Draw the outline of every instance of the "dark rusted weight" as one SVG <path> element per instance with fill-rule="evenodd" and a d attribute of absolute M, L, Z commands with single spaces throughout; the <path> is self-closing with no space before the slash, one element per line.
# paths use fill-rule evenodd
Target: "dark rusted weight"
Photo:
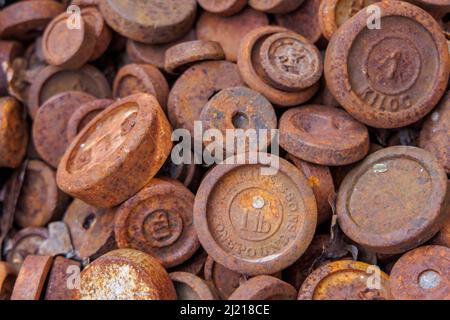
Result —
<path fill-rule="evenodd" d="M 119 70 L 114 80 L 113 91 L 114 98 L 124 98 L 136 93 L 145 93 L 153 95 L 156 97 L 159 103 L 164 110 L 167 108 L 167 102 L 169 91 L 168 83 L 162 73 L 155 67 L 151 65 L 135 64 L 128 64 Z"/>
<path fill-rule="evenodd" d="M 211 97 L 221 90 L 227 88 L 244 85 L 240 77 L 237 66 L 233 63 L 222 61 L 208 61 L 197 64 L 191 67 L 178 78 L 169 94 L 168 107 L 168 116 L 174 128 L 180 128 L 187 129 L 194 137 L 194 122 L 199 120 L 202 109 Z"/>
<path fill-rule="evenodd" d="M 81 69 L 75 70 L 67 70 L 53 66 L 49 66 L 43 69 L 37 74 L 30 87 L 27 106 L 31 117 L 34 118 L 40 106 L 53 96 L 60 93 L 68 91 L 79 91 L 88 93 L 97 98 L 111 98 L 111 89 L 104 75 L 99 70 L 94 67 L 89 65 L 85 65 Z"/>
<path fill-rule="evenodd" d="M 323 70 L 323 64 L 321 55 L 318 49 L 301 36 L 290 31 L 284 32 L 276 33 L 268 37 L 262 42 L 258 54 L 254 56 L 256 71 L 265 82 L 269 83 L 277 89 L 288 91 L 296 91 L 305 89 L 315 84 L 320 80 Z"/>
<path fill-rule="evenodd" d="M 297 291 L 294 287 L 287 283 L 274 277 L 264 275 L 260 275 L 252 278 L 245 282 L 235 290 L 233 294 L 229 298 L 229 300 L 295 300 L 297 295 Z"/>
<path fill-rule="evenodd" d="M 0 301 L 5 300 L 9 300 L 12 292 L 17 275 L 17 273 L 16 268 L 12 265 L 6 262 L 1 261 L 0 264 Z"/>
<path fill-rule="evenodd" d="M 16 99 L 9 97 L 0 98 L 0 167 L 4 167 L 15 168 L 19 167 L 25 155 L 28 143 L 28 126 L 25 117 L 25 113 L 23 108 Z"/>
<path fill-rule="evenodd" d="M 367 154 L 369 150 L 369 137 L 368 130 L 365 126 L 354 119 L 343 110 L 334 107 L 315 105 L 309 105 L 291 109 L 284 113 L 280 120 L 280 145 L 291 154 L 303 160 L 313 163 L 322 165 L 339 166 L 354 163 L 364 158 Z"/>
<path fill-rule="evenodd" d="M 349 0 L 329 0 L 327 1 L 321 1 L 318 17 L 319 21 L 320 30 L 322 31 L 323 36 L 329 40 L 337 29 L 342 25 L 354 15 L 365 8 L 381 0 L 361 0 L 357 1 Z"/>
<path fill-rule="evenodd" d="M 130 249 L 119 249 L 108 253 L 97 259 L 83 270 L 81 274 L 81 287 L 79 299 L 84 300 L 176 300 L 176 291 L 165 269 L 151 256 L 142 252 Z"/>
<path fill-rule="evenodd" d="M 6 256 L 7 261 L 15 265 L 20 266 L 28 255 L 32 255 L 37 254 L 41 243 L 47 239 L 49 235 L 47 229 L 41 228 L 35 228 L 31 227 L 22 229 L 12 237 L 10 245 L 10 248 Z"/>
<path fill-rule="evenodd" d="M 318 165 L 304 161 L 290 154 L 286 157 L 290 161 L 301 171 L 302 171 L 308 180 L 313 190 L 316 199 L 318 210 L 318 225 L 330 219 L 332 214 L 332 210 L 330 205 L 331 197 L 335 194 L 335 190 L 333 180 L 330 169 L 325 166 Z"/>
<path fill-rule="evenodd" d="M 128 56 L 133 63 L 142 64 L 151 64 L 162 70 L 164 69 L 165 58 L 165 54 L 168 49 L 175 45 L 183 42 L 196 40 L 196 35 L 195 30 L 191 29 L 186 35 L 181 38 L 169 43 L 156 45 L 146 44 L 138 42 L 128 39 L 127 44 L 126 51 Z"/>
<path fill-rule="evenodd" d="M 165 70 L 169 73 L 176 74 L 186 69 L 191 65 L 201 61 L 210 60 L 221 60 L 225 58 L 224 52 L 221 46 L 218 42 L 203 40 L 197 40 L 193 41 L 185 42 L 175 45 L 167 50 L 165 56 Z"/>
<path fill-rule="evenodd" d="M 217 295 L 223 300 L 227 300 L 232 293 L 242 284 L 250 278 L 236 271 L 231 270 L 216 262 L 214 260 L 211 256 L 208 256 L 205 263 L 204 268 L 204 277 L 208 284 L 215 290 Z"/>
<path fill-rule="evenodd" d="M 237 164 L 236 157 L 230 159 L 232 164 L 220 164 L 213 168 L 205 177 L 197 193 L 194 209 L 194 223 L 200 241 L 203 247 L 213 259 L 229 269 L 249 275 L 270 274 L 277 272 L 294 263 L 304 252 L 312 240 L 317 222 L 317 207 L 313 192 L 305 176 L 292 164 L 275 156 L 260 154 L 245 154 L 246 163 L 253 158 L 258 158 L 258 164 Z M 262 174 L 261 156 L 277 163 L 277 172 L 270 176 Z"/>
<path fill-rule="evenodd" d="M 97 8 L 93 7 L 88 7 L 81 10 L 81 15 L 82 19 L 86 24 L 90 26 L 95 36 L 96 41 L 94 49 L 92 54 L 89 60 L 92 61 L 100 58 L 107 49 L 111 41 L 112 37 L 112 33 L 110 29 L 106 24 L 101 13 Z"/>
<path fill-rule="evenodd" d="M 70 143 L 78 134 L 92 119 L 109 106 L 114 102 L 114 100 L 108 99 L 96 99 L 81 105 L 72 115 L 69 119 L 66 130 L 67 134 L 67 139 Z"/>
<path fill-rule="evenodd" d="M 56 181 L 56 175 L 53 169 L 46 164 L 38 160 L 32 160 L 28 162 L 25 174 L 23 185 L 19 196 L 15 213 L 15 221 L 21 228 L 30 227 L 43 227 L 50 221 L 58 219 L 64 211 L 68 201 L 68 197 L 59 190 Z"/>
<path fill-rule="evenodd" d="M 203 126 L 203 130 L 215 129 L 220 131 L 225 137 L 228 130 L 240 129 L 247 130 L 255 130 L 255 135 L 254 139 L 245 139 L 245 144 L 239 151 L 239 147 L 234 150 L 235 154 L 244 152 L 255 151 L 266 151 L 271 142 L 269 133 L 277 128 L 277 120 L 275 112 L 270 102 L 262 95 L 255 91 L 245 87 L 235 87 L 225 89 L 216 94 L 203 108 L 200 116 Z M 261 134 L 261 130 L 266 130 L 267 134 Z"/>
<path fill-rule="evenodd" d="M 33 126 L 33 142 L 40 157 L 53 167 L 57 168 L 61 158 L 69 144 L 67 137 L 67 125 L 70 118 L 75 111 L 82 105 L 95 99 L 95 97 L 83 92 L 75 91 L 67 91 L 54 96 L 49 99 L 38 109 Z"/>
<path fill-rule="evenodd" d="M 201 168 L 193 161 L 189 164 L 185 163 L 181 164 L 176 164 L 172 161 L 171 157 L 169 157 L 160 172 L 161 175 L 167 177 L 180 181 L 184 186 L 188 187 L 191 191 L 195 192 L 199 186 L 202 175 Z M 192 151 L 190 159 L 194 159 L 194 155 Z M 183 154 L 183 150 L 179 153 Z"/>
<path fill-rule="evenodd" d="M 41 0 L 39 1 L 21 1 L 8 6 L 0 11 L 0 37 L 3 39 L 11 39 L 26 40 L 35 38 L 46 26 L 52 19 L 64 11 L 64 5 L 56 1 L 46 0 Z"/>
<path fill-rule="evenodd" d="M 14 60 L 22 54 L 24 49 L 22 45 L 18 42 L 14 41 L 0 41 L 0 95 L 3 96 L 8 95 L 8 83 L 7 76 L 3 68 L 4 64 L 10 65 Z"/>
<path fill-rule="evenodd" d="M 281 26 L 291 30 L 303 36 L 307 39 L 312 43 L 316 43 L 322 38 L 322 34 L 319 25 L 318 14 L 319 16 L 319 8 L 322 1 L 320 0 L 305 0 L 301 6 L 296 10 L 287 14 L 283 14 L 275 15 L 275 20 L 277 24 Z"/>
<path fill-rule="evenodd" d="M 39 300 L 41 296 L 42 291 L 53 261 L 53 258 L 49 256 L 41 256 L 29 255 L 24 261 L 21 267 L 15 283 L 11 297 L 11 300 Z"/>
<path fill-rule="evenodd" d="M 93 55 L 96 44 L 96 36 L 93 27 L 82 19 L 79 19 L 79 26 L 72 28 L 68 28 L 68 20 L 72 14 L 65 12 L 58 16 L 49 23 L 45 30 L 42 41 L 43 53 L 46 61 L 51 65 L 75 69 L 84 65 L 90 58 Z"/>
<path fill-rule="evenodd" d="M 366 25 L 370 15 L 366 10 L 362 10 L 337 30 L 328 47 L 325 60 L 325 73 L 327 85 L 335 98 L 350 114 L 360 121 L 377 128 L 396 128 L 414 123 L 431 111 L 445 92 L 449 76 L 450 62 L 447 43 L 439 25 L 428 13 L 406 2 L 384 1 L 376 5 L 381 9 L 381 29 L 369 30 Z"/>
<path fill-rule="evenodd" d="M 389 287 L 389 276 L 380 270 L 377 266 L 373 266 L 362 262 L 349 260 L 342 260 L 340 261 L 331 262 L 320 267 L 311 273 L 304 282 L 301 287 L 298 296 L 298 300 L 391 300 L 392 298 Z M 375 276 L 379 280 L 379 288 L 375 288 L 378 284 L 375 280 Z"/>
<path fill-rule="evenodd" d="M 257 10 L 275 14 L 280 14 L 287 13 L 291 12 L 295 10 L 302 4 L 304 0 L 249 0 L 249 5 L 253 8 Z"/>
<path fill-rule="evenodd" d="M 115 238 L 119 248 L 133 248 L 152 255 L 166 268 L 174 267 L 188 260 L 200 247 L 193 223 L 193 217 L 194 195 L 178 181 L 166 179 L 162 180 L 155 178 L 133 197 L 121 205 L 116 211 L 115 226 Z"/>
<path fill-rule="evenodd" d="M 96 208 L 89 205 L 76 198 L 68 208 L 63 219 L 69 229 L 76 256 L 83 260 L 93 260 L 111 250 L 116 249 L 116 245 L 114 237 L 114 223 L 115 211 L 106 209 Z"/>
<path fill-rule="evenodd" d="M 402 256 L 396 263 L 391 271 L 390 286 L 393 297 L 398 300 L 450 300 L 450 248 L 439 246 L 425 246 L 413 250 Z"/>
<path fill-rule="evenodd" d="M 440 104 L 430 115 L 425 122 L 419 137 L 419 146 L 431 152 L 438 160 L 445 169 L 448 174 L 450 174 L 450 92 L 448 92 Z"/>
<path fill-rule="evenodd" d="M 202 279 L 195 275 L 190 273 L 184 272 L 174 272 L 169 274 L 170 278 L 174 285 L 176 292 L 178 300 L 218 300 L 214 293 Z"/>
<path fill-rule="evenodd" d="M 215 41 L 220 43 L 225 53 L 226 59 L 236 63 L 239 49 L 239 44 L 246 34 L 252 30 L 259 27 L 269 25 L 269 20 L 266 14 L 247 7 L 241 12 L 235 15 L 228 17 L 224 17 L 206 12 L 203 12 L 197 22 L 196 27 L 197 39 Z"/>
<path fill-rule="evenodd" d="M 170 42 L 184 35 L 191 27 L 194 22 L 196 14 L 197 4 L 195 0 L 136 0 L 131 2 L 127 0 L 107 0 L 103 1 L 99 1 L 98 5 L 106 21 L 110 27 L 120 34 L 133 40 L 145 43 L 154 44 L 165 43 Z"/>
<path fill-rule="evenodd" d="M 294 264 L 282 271 L 282 279 L 289 283 L 293 286 L 298 290 L 311 272 L 324 261 L 326 261 L 326 257 L 324 257 L 325 251 L 331 244 L 330 240 L 330 236 L 326 234 L 316 234 L 310 245 L 303 255 Z"/>
<path fill-rule="evenodd" d="M 444 170 L 433 156 L 425 150 L 413 147 L 398 146 L 384 149 L 369 156 L 356 168 L 347 175 L 339 190 L 337 201 L 337 209 L 338 221 L 343 231 L 349 238 L 373 252 L 392 254 L 401 253 L 418 246 L 433 237 L 441 227 L 448 211 L 450 194 L 447 190 L 447 177 Z"/>
<path fill-rule="evenodd" d="M 55 256 L 60 255 L 67 255 L 72 254 L 73 248 L 70 235 L 69 230 L 66 224 L 61 221 L 56 221 L 58 222 L 53 222 L 48 225 L 48 230 L 49 234 L 48 238 L 41 243 L 39 249 L 38 254 L 41 255 Z"/>
<path fill-rule="evenodd" d="M 318 89 L 318 83 L 302 90 L 292 91 L 281 90 L 273 86 L 270 82 L 266 80 L 266 76 L 263 71 L 263 62 L 260 56 L 265 54 L 263 43 L 272 36 L 279 34 L 283 34 L 277 42 L 274 37 L 276 51 L 281 55 L 286 54 L 283 59 L 276 59 L 274 55 L 270 62 L 264 64 L 267 66 L 271 65 L 273 69 L 270 74 L 274 75 L 276 69 L 283 70 L 285 74 L 280 77 L 294 78 L 298 79 L 299 69 L 303 64 L 303 59 L 297 59 L 293 57 L 296 55 L 302 55 L 299 48 L 303 46 L 298 40 L 300 36 L 284 28 L 275 26 L 265 26 L 252 30 L 242 39 L 238 55 L 238 62 L 239 70 L 243 80 L 248 86 L 264 95 L 270 101 L 277 106 L 283 107 L 294 106 L 303 103 L 308 100 L 315 94 Z M 307 60 L 313 61 L 311 51 L 303 52 Z M 273 76 L 273 80 L 279 80 L 280 76 L 277 77 Z M 294 37 L 297 41 L 293 41 Z"/>
<path fill-rule="evenodd" d="M 172 148 L 171 135 L 172 129 L 159 104 L 155 97 L 147 94 L 136 94 L 120 100 L 110 106 L 91 121 L 72 142 L 64 155 L 58 168 L 57 177 L 58 186 L 65 192 L 93 206 L 109 208 L 118 205 L 135 194 L 148 183 L 163 165 L 170 153 Z"/>
<path fill-rule="evenodd" d="M 199 248 L 195 254 L 188 260 L 182 264 L 173 268 L 170 269 L 170 272 L 185 272 L 200 276 L 203 276 L 203 272 L 206 260 L 208 256 L 206 252 L 201 248 Z"/>
<path fill-rule="evenodd" d="M 80 263 L 76 261 L 67 259 L 60 256 L 55 258 L 49 275 L 44 298 L 46 300 L 76 300 L 78 293 L 75 281 L 71 281 L 70 277 L 73 278 L 77 277 L 80 271 Z M 69 289 L 69 284 L 75 286 Z"/>
<path fill-rule="evenodd" d="M 247 0 L 197 0 L 198 4 L 206 11 L 219 15 L 224 16 L 231 16 L 236 14 L 242 10 L 247 4 Z"/>

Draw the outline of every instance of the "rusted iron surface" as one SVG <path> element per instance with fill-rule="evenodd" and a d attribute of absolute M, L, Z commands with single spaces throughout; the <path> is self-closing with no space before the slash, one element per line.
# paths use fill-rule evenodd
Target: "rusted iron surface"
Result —
<path fill-rule="evenodd" d="M 447 190 L 447 177 L 445 171 L 431 154 L 422 149 L 411 147 L 398 146 L 383 149 L 369 156 L 356 168 L 347 175 L 340 188 L 337 201 L 337 212 L 339 224 L 346 235 L 354 241 L 375 252 L 392 254 L 401 253 L 416 247 L 428 240 L 436 234 L 442 226 L 448 209 L 449 201 L 449 194 Z"/>
<path fill-rule="evenodd" d="M 97 259 L 83 270 L 81 274 L 81 287 L 78 299 L 84 300 L 173 300 L 177 298 L 175 289 L 169 276 L 162 266 L 151 256 L 142 252 L 130 249 L 119 249 L 108 253 Z"/>
<path fill-rule="evenodd" d="M 356 162 L 364 158 L 367 154 L 369 150 L 369 133 L 365 126 L 354 119 L 343 110 L 336 108 L 326 106 L 312 105 L 308 105 L 291 109 L 284 113 L 280 120 L 280 145 L 291 154 L 306 161 L 321 165 L 341 166 Z"/>
<path fill-rule="evenodd" d="M 263 69 L 263 61 L 261 61 L 260 56 L 266 54 L 263 50 L 262 42 L 272 36 L 276 35 L 281 38 L 278 46 L 275 46 L 278 55 L 284 57 L 281 60 L 273 59 L 275 70 L 278 69 L 279 77 L 291 77 L 295 79 L 303 78 L 300 71 L 305 63 L 304 61 L 317 59 L 317 51 L 312 50 L 313 46 L 308 43 L 306 39 L 284 28 L 275 26 L 265 26 L 253 30 L 244 37 L 241 42 L 238 57 L 238 62 L 239 70 L 244 81 L 249 87 L 261 93 L 270 101 L 274 104 L 281 107 L 288 107 L 297 105 L 306 102 L 315 94 L 318 89 L 318 83 L 314 83 L 310 86 L 301 90 L 291 91 L 281 90 L 273 86 L 271 82 L 267 81 Z M 318 63 L 314 63 L 311 67 L 304 67 L 310 73 L 318 73 L 314 66 L 320 69 Z M 300 50 L 308 59 L 296 59 L 295 57 Z M 308 51 L 305 51 L 305 47 L 312 48 Z M 255 50 L 260 52 L 255 55 Z"/>
<path fill-rule="evenodd" d="M 312 240 L 317 220 L 317 208 L 313 192 L 305 176 L 293 165 L 282 159 L 278 159 L 280 166 L 278 173 L 272 176 L 263 176 L 260 171 L 261 165 L 221 164 L 215 167 L 207 174 L 200 187 L 195 200 L 194 215 L 194 222 L 201 244 L 213 259 L 231 270 L 251 275 L 275 273 L 292 264 L 303 254 Z"/>
<path fill-rule="evenodd" d="M 193 223 L 193 217 L 194 195 L 177 180 L 161 180 L 155 178 L 133 197 L 128 200 L 117 209 L 115 220 L 115 237 L 119 248 L 132 248 L 152 255 L 166 268 L 174 267 L 188 260 L 200 247 Z"/>
<path fill-rule="evenodd" d="M 229 298 L 229 300 L 295 300 L 297 294 L 297 290 L 289 284 L 283 281 L 273 277 L 262 275 L 251 278 L 245 282 L 235 290 L 233 294 Z"/>
<path fill-rule="evenodd" d="M 218 42 L 202 40 L 196 40 L 194 41 L 184 42 L 173 46 L 166 51 L 165 58 L 165 70 L 169 73 L 179 73 L 189 67 L 189 66 L 201 61 L 212 60 L 222 60 L 225 56 L 222 47 Z"/>
<path fill-rule="evenodd" d="M 303 283 L 300 289 L 298 297 L 299 300 L 392 300 L 389 285 L 389 276 L 383 272 L 375 269 L 371 269 L 371 265 L 359 261 L 341 260 L 326 264 L 312 272 Z M 375 272 L 379 272 L 378 279 L 379 283 L 372 282 L 371 277 Z"/>
<path fill-rule="evenodd" d="M 11 297 L 11 300 L 39 300 L 43 291 L 45 282 L 53 262 L 53 258 L 49 256 L 43 256 L 29 255 L 24 261 L 17 276 Z"/>
<path fill-rule="evenodd" d="M 171 127 L 155 97 L 145 94 L 136 94 L 120 100 L 112 105 L 101 113 L 82 130 L 66 151 L 58 168 L 57 177 L 58 186 L 65 192 L 94 206 L 108 208 L 118 205 L 136 193 L 149 182 L 162 166 L 166 160 L 170 152 L 172 144 L 170 139 Z"/>
<path fill-rule="evenodd" d="M 449 262 L 450 256 L 450 248 L 441 246 L 424 246 L 413 250 L 407 253 L 400 258 L 394 266 L 391 272 L 391 278 L 390 285 L 392 293 L 395 299 L 402 300 L 450 300 L 450 266 Z"/>
<path fill-rule="evenodd" d="M 376 5 L 380 8 L 382 28 L 373 32 L 366 27 L 369 13 L 364 9 L 337 30 L 328 47 L 325 60 L 325 76 L 330 90 L 340 104 L 355 118 L 371 126 L 381 128 L 397 128 L 411 124 L 422 118 L 433 109 L 445 92 L 450 72 L 450 61 L 447 42 L 437 22 L 426 12 L 406 2 L 384 1 Z"/>

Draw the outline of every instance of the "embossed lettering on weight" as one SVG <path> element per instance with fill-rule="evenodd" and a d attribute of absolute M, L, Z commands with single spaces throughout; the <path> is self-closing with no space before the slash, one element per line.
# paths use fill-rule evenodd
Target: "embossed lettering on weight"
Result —
<path fill-rule="evenodd" d="M 163 210 L 156 210 L 148 215 L 145 219 L 143 225 L 147 239 L 154 247 L 162 247 L 169 246 L 177 240 L 181 234 L 182 230 L 182 220 L 178 213 L 170 213 Z"/>
<path fill-rule="evenodd" d="M 408 94 L 403 94 L 399 96 L 393 96 L 395 97 L 385 95 L 367 86 L 358 94 L 363 100 L 374 108 L 382 111 L 395 112 L 402 110 L 409 109 L 412 105 L 411 100 Z"/>
<path fill-rule="evenodd" d="M 412 100 L 408 92 L 416 83 L 420 75 L 421 65 L 420 55 L 414 43 L 409 40 L 395 36 L 386 35 L 373 44 L 369 50 L 362 68 L 367 80 L 367 84 L 358 94 L 365 102 L 374 108 L 381 111 L 392 112 L 397 112 L 412 107 Z"/>
<path fill-rule="evenodd" d="M 264 215 L 260 210 L 256 211 L 256 214 L 250 214 L 249 216 L 249 209 L 245 209 L 243 210 L 242 219 L 242 228 L 241 230 L 247 231 L 251 231 L 257 233 L 261 233 L 266 234 L 270 232 L 272 227 L 270 223 L 271 222 L 266 221 Z M 250 218 L 255 217 L 252 219 Z"/>

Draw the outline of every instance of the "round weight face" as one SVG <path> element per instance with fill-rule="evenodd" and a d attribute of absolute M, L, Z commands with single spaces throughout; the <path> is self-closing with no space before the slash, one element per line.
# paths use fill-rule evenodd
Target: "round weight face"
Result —
<path fill-rule="evenodd" d="M 387 148 L 370 155 L 362 164 L 347 175 L 340 188 L 337 201 L 337 211 L 339 224 L 346 235 L 356 242 L 375 252 L 392 254 L 401 253 L 415 247 L 428 240 L 437 233 L 443 223 L 447 207 L 446 201 L 447 179 L 445 172 L 432 155 L 422 149 L 400 146 Z"/>
<path fill-rule="evenodd" d="M 95 99 L 93 96 L 82 92 L 74 91 L 69 92 L 64 92 L 51 98 L 38 109 L 33 127 L 33 141 L 37 151 L 42 158 L 53 167 L 57 168 L 61 158 L 69 144 L 67 137 L 67 125 L 70 118 L 77 109 L 82 105 Z"/>
<path fill-rule="evenodd" d="M 263 274 L 271 274 L 279 271 L 291 264 L 305 251 L 312 239 L 317 221 L 317 209 L 313 193 L 304 176 L 292 165 L 283 159 L 278 159 L 280 163 L 280 168 L 277 174 L 266 176 L 261 174 L 262 165 L 229 165 L 221 164 L 211 170 L 202 183 L 197 194 L 194 210 L 194 221 L 198 236 L 203 247 L 213 259 L 229 269 L 250 275 Z"/>
<path fill-rule="evenodd" d="M 245 85 L 242 81 L 236 64 L 224 61 L 210 61 L 203 62 L 193 66 L 181 75 L 175 83 L 169 95 L 168 108 L 168 113 L 170 121 L 175 128 L 181 128 L 189 130 L 192 136 L 194 136 L 194 121 L 198 121 L 203 108 L 210 98 L 222 89 Z"/>
<path fill-rule="evenodd" d="M 58 168 L 57 177 L 58 184 L 62 190 L 89 204 L 99 207 L 110 208 L 123 202 L 142 189 L 159 170 L 166 160 L 170 152 L 172 145 L 170 138 L 171 128 L 162 110 L 155 97 L 147 94 L 136 94 L 120 100 L 109 107 L 92 120 L 80 133 L 71 144 L 65 153 Z"/>
<path fill-rule="evenodd" d="M 33 160 L 28 163 L 22 188 L 17 202 L 17 206 L 15 216 L 15 220 L 18 225 L 22 227 L 43 227 L 60 211 L 59 192 L 56 182 L 55 172 L 43 162 L 37 160 Z"/>
<path fill-rule="evenodd" d="M 367 25 L 367 13 L 363 10 L 337 31 L 337 36 L 332 39 L 327 51 L 325 65 L 327 84 L 335 97 L 347 111 L 360 121 L 372 126 L 382 128 L 395 128 L 405 126 L 417 121 L 427 114 L 436 104 L 443 94 L 448 80 L 450 62 L 448 53 L 447 44 L 438 24 L 427 13 L 407 3 L 383 2 L 377 5 L 382 9 L 381 30 L 368 30 Z"/>
<path fill-rule="evenodd" d="M 197 4 L 195 0 L 136 0 L 131 2 L 127 0 L 108 0 L 99 2 L 99 7 L 107 23 L 116 31 L 122 35 L 133 40 L 145 43 L 154 44 L 170 42 L 182 36 L 190 28 L 194 21 L 196 12 Z"/>
<path fill-rule="evenodd" d="M 96 37 L 93 28 L 82 19 L 80 21 L 80 28 L 68 28 L 67 22 L 70 17 L 68 13 L 64 13 L 52 20 L 52 21 L 47 27 L 43 36 L 42 44 L 44 57 L 49 64 L 63 67 L 78 68 L 84 65 L 93 54 L 96 43 Z"/>
<path fill-rule="evenodd" d="M 272 106 L 268 100 L 262 95 L 257 92 L 245 87 L 234 87 L 223 90 L 214 96 L 204 107 L 200 115 L 200 120 L 202 121 L 204 130 L 215 129 L 220 130 L 225 137 L 227 134 L 228 130 L 240 129 L 245 130 L 254 130 L 255 136 L 254 142 L 250 138 L 245 140 L 243 148 L 244 152 L 255 151 L 265 151 L 271 142 L 269 135 L 271 131 L 276 129 L 277 125 L 277 119 Z M 236 148 L 234 153 L 242 152 Z M 260 133 L 265 132 L 265 134 Z"/>
<path fill-rule="evenodd" d="M 288 32 L 286 33 L 278 33 L 269 37 L 263 42 L 259 53 L 262 68 L 268 80 L 276 87 L 282 90 L 293 91 L 307 88 L 318 82 L 322 74 L 323 68 L 322 58 L 318 49 L 301 36 Z"/>
<path fill-rule="evenodd" d="M 334 166 L 350 164 L 360 160 L 368 153 L 369 147 L 369 138 L 368 129 L 343 110 L 332 107 L 316 105 L 309 105 L 291 109 L 284 113 L 280 121 L 280 145 L 291 154 L 306 161 L 321 165 L 330 165 Z"/>
<path fill-rule="evenodd" d="M 270 44 L 277 39 L 290 38 L 296 38 L 295 44 L 308 42 L 300 36 L 295 34 L 284 28 L 273 26 L 266 26 L 255 29 L 250 32 L 242 39 L 238 56 L 238 65 L 241 76 L 245 83 L 251 88 L 261 93 L 271 102 L 275 105 L 281 107 L 287 107 L 301 104 L 310 99 L 318 89 L 318 82 L 302 90 L 291 91 L 278 89 L 276 85 L 283 84 L 284 87 L 303 85 L 302 81 L 289 72 L 289 70 L 298 70 L 297 66 L 302 64 L 301 59 L 293 58 L 296 54 L 292 45 L 285 43 L 286 47 L 283 51 L 289 50 L 289 56 L 290 62 L 284 59 L 288 56 L 281 57 L 284 61 L 279 65 L 290 66 L 280 75 L 274 69 L 270 58 L 264 58 L 269 50 Z M 294 81 L 287 75 L 294 76 Z"/>
<path fill-rule="evenodd" d="M 53 96 L 68 91 L 80 91 L 88 93 L 97 98 L 107 98 L 111 97 L 111 90 L 107 81 L 103 74 L 99 70 L 90 65 L 86 65 L 79 70 L 67 70 L 53 66 L 44 67 L 37 75 L 29 89 L 28 106 L 30 115 L 34 118 L 40 106 Z"/>
<path fill-rule="evenodd" d="M 389 288 L 389 276 L 380 270 L 380 288 L 371 288 L 372 283 L 370 282 L 377 267 L 358 261 L 343 260 L 329 263 L 317 269 L 309 275 L 301 287 L 298 296 L 298 300 L 390 300 L 391 296 Z"/>
<path fill-rule="evenodd" d="M 449 262 L 450 256 L 450 249 L 442 246 L 425 246 L 413 250 L 407 253 L 398 260 L 391 271 L 391 279 L 390 284 L 392 293 L 395 299 L 402 300 L 446 300 L 450 299 L 450 266 Z"/>
<path fill-rule="evenodd" d="M 115 234 L 117 243 L 120 248 L 133 248 L 150 254 L 159 260 L 163 266 L 167 268 L 176 266 L 188 260 L 199 248 L 199 244 L 193 224 L 193 213 L 194 195 L 178 181 L 170 180 L 153 179 L 150 183 L 136 195 L 120 206 L 116 213 L 115 228 Z"/>

